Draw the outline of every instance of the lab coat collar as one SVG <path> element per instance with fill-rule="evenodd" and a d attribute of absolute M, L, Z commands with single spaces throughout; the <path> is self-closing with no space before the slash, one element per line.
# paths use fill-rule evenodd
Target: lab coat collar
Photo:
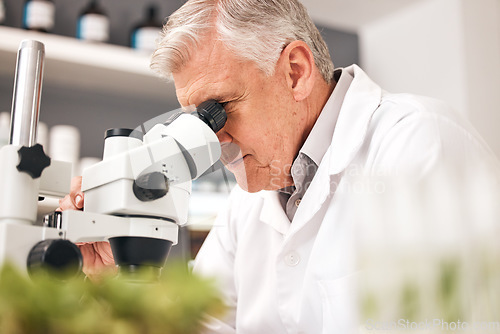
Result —
<path fill-rule="evenodd" d="M 320 114 L 300 151 L 302 153 L 307 155 L 318 167 L 331 144 L 331 140 L 338 117 L 345 95 L 348 90 L 353 79 L 352 75 L 348 72 L 341 69 L 337 69 L 334 74 L 337 82 L 335 88 Z M 330 140 L 323 140 L 326 138 Z"/>
<path fill-rule="evenodd" d="M 273 227 L 275 230 L 283 235 L 287 234 L 290 227 L 290 221 L 284 210 L 282 208 L 279 198 L 279 193 L 276 191 L 261 191 L 260 194 L 263 199 L 263 204 L 259 219 L 263 222 Z"/>
<path fill-rule="evenodd" d="M 333 135 L 331 147 L 323 159 L 329 158 L 329 171 L 330 175 L 338 174 L 344 170 L 353 159 L 361 147 L 367 134 L 369 123 L 373 114 L 380 104 L 382 96 L 382 89 L 377 85 L 356 65 L 351 65 L 343 70 L 349 72 L 354 78 L 345 96 Z"/>

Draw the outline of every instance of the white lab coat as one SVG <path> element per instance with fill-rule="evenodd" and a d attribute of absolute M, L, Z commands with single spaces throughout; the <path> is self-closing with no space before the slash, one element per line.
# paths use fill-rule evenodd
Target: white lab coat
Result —
<path fill-rule="evenodd" d="M 442 160 L 462 165 L 489 157 L 491 152 L 470 126 L 451 113 L 446 105 L 436 100 L 405 94 L 388 94 L 370 80 L 360 68 L 354 65 L 344 69 L 354 77 L 343 103 L 332 138 L 327 138 L 331 143 L 308 190 L 303 198 L 291 224 L 279 203 L 277 192 L 267 191 L 251 194 L 236 187 L 230 196 L 227 207 L 219 216 L 196 260 L 195 270 L 199 273 L 217 277 L 230 310 L 224 321 L 213 323 L 210 332 L 247 334 L 254 333 L 305 333 L 344 334 L 352 332 L 349 326 L 356 321 L 353 309 L 355 301 L 353 286 L 356 269 L 353 259 L 354 253 L 352 218 L 353 209 L 363 210 L 351 202 L 353 189 L 349 177 L 364 173 L 390 175 L 397 173 L 420 177 Z"/>

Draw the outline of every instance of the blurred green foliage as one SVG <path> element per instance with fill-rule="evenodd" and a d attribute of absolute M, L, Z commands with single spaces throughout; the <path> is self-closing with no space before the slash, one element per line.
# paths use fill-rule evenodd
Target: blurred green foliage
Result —
<path fill-rule="evenodd" d="M 441 309 L 445 311 L 443 315 L 445 322 L 452 322 L 458 319 L 464 319 L 464 313 L 462 309 L 464 302 L 461 297 L 461 274 L 462 274 L 459 261 L 456 259 L 446 259 L 441 262 L 439 274 L 438 293 L 438 300 L 441 305 Z"/>
<path fill-rule="evenodd" d="M 224 310 L 223 304 L 215 287 L 215 282 L 189 273 L 183 265 L 171 265 L 166 268 L 161 278 L 153 283 L 134 283 L 122 277 L 104 277 L 97 282 L 92 282 L 81 277 L 61 281 L 48 274 L 36 273 L 30 277 L 20 272 L 13 265 L 5 264 L 0 271 L 0 333 L 19 334 L 35 334 L 48 333 L 53 334 L 114 333 L 121 334 L 136 333 L 153 334 L 157 333 L 168 334 L 192 334 L 199 333 L 204 315 L 209 314 L 215 316 L 221 315 Z M 142 277 L 146 282 L 150 277 Z"/>
<path fill-rule="evenodd" d="M 400 309 L 403 319 L 417 319 L 418 313 L 420 309 L 420 303 L 419 298 L 420 298 L 418 285 L 415 283 L 410 281 L 406 281 L 403 286 L 401 294 Z"/>

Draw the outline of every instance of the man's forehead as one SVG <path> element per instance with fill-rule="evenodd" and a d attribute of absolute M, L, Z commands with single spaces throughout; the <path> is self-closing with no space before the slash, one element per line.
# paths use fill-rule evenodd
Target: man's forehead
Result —
<path fill-rule="evenodd" d="M 229 93 L 228 91 L 231 87 L 228 81 L 230 76 L 224 75 L 216 75 L 216 73 L 202 73 L 197 76 L 193 76 L 189 79 L 185 80 L 184 74 L 180 75 L 174 75 L 174 82 L 176 86 L 176 91 L 177 97 L 181 105 L 184 106 L 195 104 L 196 105 L 208 99 L 215 99 L 219 100 Z M 178 80 L 180 77 L 184 80 L 179 80 L 183 83 L 178 84 Z"/>
<path fill-rule="evenodd" d="M 195 54 L 180 70 L 173 74 L 177 97 L 182 106 L 200 103 L 209 98 L 215 98 L 212 96 L 224 94 L 225 87 L 232 85 L 228 82 L 232 79 L 236 73 L 238 63 L 226 48 L 216 48 L 209 51 L 208 53 L 206 48 L 200 52 Z"/>

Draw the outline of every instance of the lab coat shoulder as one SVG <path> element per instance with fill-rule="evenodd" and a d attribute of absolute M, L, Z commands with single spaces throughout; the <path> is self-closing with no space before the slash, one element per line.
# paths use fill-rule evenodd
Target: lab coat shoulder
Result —
<path fill-rule="evenodd" d="M 367 139 L 359 152 L 367 159 L 362 163 L 370 170 L 370 174 L 385 175 L 399 175 L 424 176 L 437 165 L 461 162 L 460 166 L 464 168 L 464 158 L 472 166 L 482 163 L 494 156 L 486 144 L 468 122 L 443 102 L 435 99 L 409 94 L 392 94 L 384 93 L 379 106 L 372 116 L 367 133 Z"/>
<path fill-rule="evenodd" d="M 238 236 L 248 223 L 252 221 L 251 216 L 254 210 L 255 205 L 262 200 L 260 196 L 246 192 L 236 185 L 231 192 L 225 206 L 219 212 L 212 228 L 200 250 L 195 263 L 195 270 L 205 275 L 212 275 L 220 277 L 221 272 L 216 268 L 222 264 L 232 266 L 237 248 L 238 242 Z M 214 252 L 219 253 L 214 257 Z"/>
<path fill-rule="evenodd" d="M 259 221 L 260 209 L 263 205 L 263 197 L 261 193 L 250 193 L 242 190 L 237 184 L 231 192 L 224 208 L 220 210 L 212 228 L 201 248 L 196 258 L 195 265 L 195 270 L 204 275 L 222 277 L 227 274 L 233 279 L 234 261 L 238 248 L 240 236 L 244 234 L 246 229 L 251 225 L 256 225 Z"/>
<path fill-rule="evenodd" d="M 225 315 L 222 319 L 209 318 L 205 326 L 204 333 L 217 333 L 221 334 L 230 333 L 234 333 L 236 326 L 236 309 L 238 297 L 234 277 L 234 263 L 237 250 L 239 232 L 251 219 L 244 219 L 250 215 L 249 208 L 253 208 L 252 201 L 260 200 L 259 196 L 245 192 L 239 186 L 235 186 L 228 198 L 224 208 L 220 210 L 212 228 L 201 248 L 196 258 L 193 271 L 198 274 L 206 277 L 215 278 L 224 301 L 227 307 L 227 311 Z"/>

